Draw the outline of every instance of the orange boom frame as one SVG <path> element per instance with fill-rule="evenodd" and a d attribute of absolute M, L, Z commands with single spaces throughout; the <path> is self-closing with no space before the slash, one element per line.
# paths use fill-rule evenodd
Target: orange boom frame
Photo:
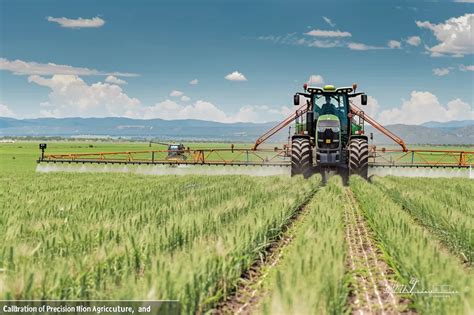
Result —
<path fill-rule="evenodd" d="M 177 160 L 170 160 L 166 158 L 170 150 L 151 150 L 89 153 L 53 154 L 45 154 L 46 144 L 39 145 L 42 153 L 37 163 L 84 163 L 107 164 L 138 164 L 187 165 L 210 165 L 233 166 L 271 166 L 290 167 L 290 151 L 287 145 L 270 149 L 262 149 L 258 147 L 271 137 L 300 117 L 306 112 L 306 105 L 302 105 L 291 115 L 258 138 L 252 148 L 237 148 L 232 144 L 229 148 L 209 149 L 185 149 L 182 153 L 186 158 Z M 384 127 L 371 117 L 367 115 L 357 106 L 351 103 L 350 109 L 352 114 L 367 122 L 401 147 L 399 150 L 383 148 L 379 149 L 374 146 L 370 147 L 369 167 L 430 167 L 465 168 L 474 166 L 474 151 L 409 149 L 403 140 Z"/>

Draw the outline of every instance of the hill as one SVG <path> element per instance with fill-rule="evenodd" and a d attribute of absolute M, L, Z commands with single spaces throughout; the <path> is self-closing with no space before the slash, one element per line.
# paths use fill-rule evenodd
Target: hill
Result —
<path fill-rule="evenodd" d="M 154 119 L 146 120 L 112 117 L 109 118 L 63 118 L 59 119 L 51 118 L 25 119 L 0 118 L 0 137 L 23 136 L 37 137 L 42 136 L 81 137 L 113 137 L 150 139 L 155 138 L 170 140 L 213 141 L 252 142 L 277 123 L 222 123 L 198 120 L 170 120 Z M 438 123 L 432 122 L 421 125 L 408 125 L 398 124 L 385 126 L 390 130 L 410 144 L 474 144 L 474 121 L 457 121 L 459 122 Z M 366 133 L 374 132 L 374 142 L 378 144 L 390 144 L 392 141 L 370 126 L 366 126 Z M 288 129 L 286 128 L 270 140 L 277 142 L 286 142 L 288 135 Z"/>

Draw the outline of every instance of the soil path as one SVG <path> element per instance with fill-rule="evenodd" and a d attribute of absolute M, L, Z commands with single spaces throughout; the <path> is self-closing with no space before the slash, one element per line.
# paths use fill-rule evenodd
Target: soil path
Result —
<path fill-rule="evenodd" d="M 413 314 L 414 312 L 408 309 L 409 301 L 397 295 L 393 290 L 398 284 L 391 277 L 394 273 L 383 259 L 380 251 L 374 244 L 373 238 L 368 228 L 350 188 L 346 188 L 346 194 L 348 202 L 344 215 L 346 230 L 346 239 L 348 246 L 348 257 L 347 261 L 348 269 L 352 277 L 349 300 L 352 314 Z"/>

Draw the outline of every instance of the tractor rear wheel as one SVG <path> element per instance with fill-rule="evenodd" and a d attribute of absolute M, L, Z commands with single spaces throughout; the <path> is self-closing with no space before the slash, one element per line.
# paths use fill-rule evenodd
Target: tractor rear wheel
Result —
<path fill-rule="evenodd" d="M 292 140 L 291 157 L 291 176 L 302 175 L 306 178 L 310 177 L 312 174 L 312 156 L 310 140 L 306 138 L 296 138 Z"/>
<path fill-rule="evenodd" d="M 369 153 L 368 140 L 360 138 L 355 139 L 351 139 L 349 143 L 349 174 L 351 175 L 356 174 L 366 179 L 368 178 L 368 165 Z"/>

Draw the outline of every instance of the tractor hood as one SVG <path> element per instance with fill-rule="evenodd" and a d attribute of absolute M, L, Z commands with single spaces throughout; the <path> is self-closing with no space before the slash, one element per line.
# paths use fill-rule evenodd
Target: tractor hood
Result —
<path fill-rule="evenodd" d="M 321 115 L 317 121 L 316 130 L 316 134 L 317 146 L 319 149 L 334 150 L 338 149 L 340 145 L 340 137 L 341 135 L 340 122 L 337 116 L 329 114 L 325 115 Z"/>

